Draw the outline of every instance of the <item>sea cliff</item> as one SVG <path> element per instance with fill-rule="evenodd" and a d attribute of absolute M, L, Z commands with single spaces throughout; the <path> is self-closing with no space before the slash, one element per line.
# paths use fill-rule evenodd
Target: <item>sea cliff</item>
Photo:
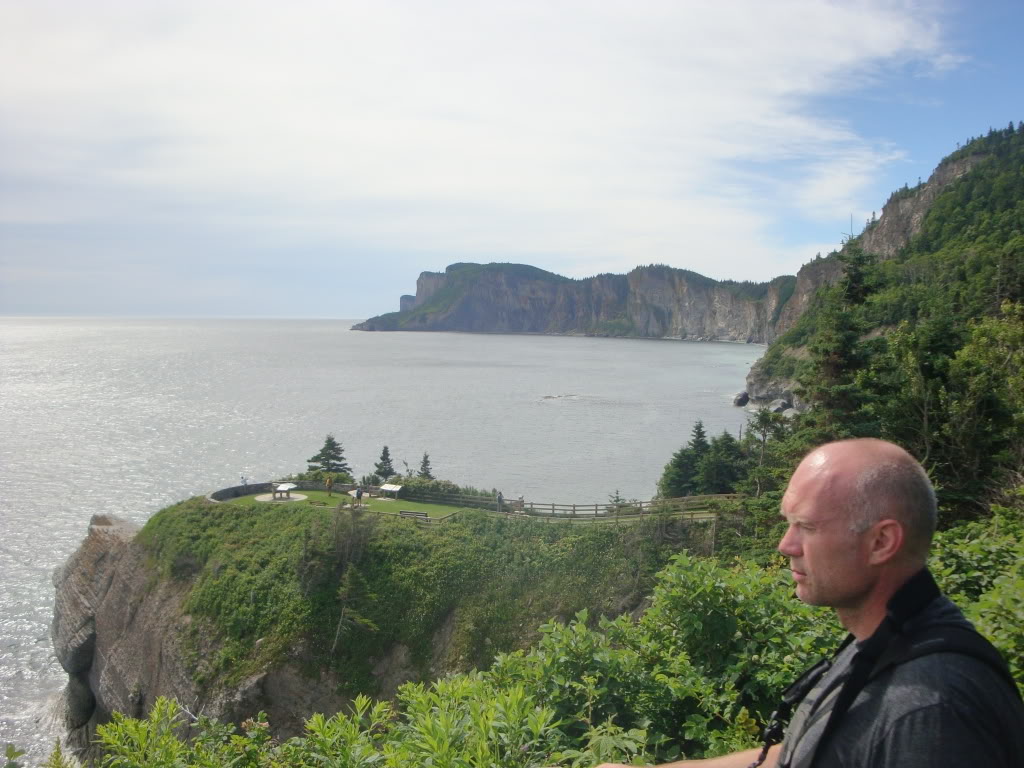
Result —
<path fill-rule="evenodd" d="M 416 298 L 402 297 L 403 311 L 372 318 L 353 327 L 357 330 L 399 330 L 566 334 L 731 341 L 767 343 L 786 327 L 779 322 L 786 304 L 793 300 L 796 277 L 784 276 L 767 283 L 715 281 L 690 271 L 661 266 L 638 267 L 625 275 L 604 274 L 576 281 L 529 266 L 512 264 L 452 264 L 443 273 L 425 272 L 418 277 Z"/>
<path fill-rule="evenodd" d="M 138 717 L 149 714 L 158 696 L 175 698 L 189 713 L 237 723 L 263 710 L 276 737 L 299 735 L 304 719 L 317 712 L 329 715 L 344 709 L 358 693 L 389 700 L 404 683 L 487 666 L 498 652 L 524 648 L 539 637 L 538 627 L 552 616 L 567 620 L 581 610 L 611 617 L 638 607 L 671 553 L 691 542 L 690 522 L 680 520 L 656 526 L 649 520 L 621 526 L 535 524 L 467 509 L 445 523 L 428 526 L 344 507 L 264 503 L 242 499 L 222 504 L 198 497 L 167 508 L 151 518 L 143 529 L 109 516 L 94 516 L 82 545 L 54 575 L 56 594 L 52 638 L 57 658 L 69 676 L 62 703 L 68 745 L 79 757 L 94 758 L 95 730 L 116 712 Z M 698 525 L 693 541 L 705 547 L 704 528 Z"/>
<path fill-rule="evenodd" d="M 183 607 L 192 582 L 178 579 L 157 579 L 144 546 L 136 539 L 140 528 L 111 516 L 94 516 L 82 545 L 54 575 L 56 598 L 51 634 L 57 659 L 68 675 L 61 706 L 68 734 L 65 742 L 84 759 L 95 756 L 92 743 L 97 725 L 108 721 L 114 711 L 137 717 L 146 715 L 158 696 L 175 698 L 190 712 L 235 723 L 262 710 L 270 715 L 280 736 L 300 734 L 304 717 L 314 711 L 334 713 L 349 700 L 336 693 L 338 682 L 330 673 L 312 675 L 307 667 L 300 671 L 302 650 L 287 659 L 228 687 L 203 685 L 195 676 L 196 654 L 211 653 L 217 641 L 209 637 L 205 647 L 195 648 L 187 634 L 192 618 Z"/>

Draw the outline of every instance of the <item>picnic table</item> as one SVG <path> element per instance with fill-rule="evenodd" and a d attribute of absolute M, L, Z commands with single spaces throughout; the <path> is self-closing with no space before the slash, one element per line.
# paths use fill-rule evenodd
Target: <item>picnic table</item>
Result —
<path fill-rule="evenodd" d="M 272 496 L 273 500 L 284 499 L 291 499 L 290 492 L 298 487 L 295 483 L 286 482 L 274 485 L 272 492 Z"/>

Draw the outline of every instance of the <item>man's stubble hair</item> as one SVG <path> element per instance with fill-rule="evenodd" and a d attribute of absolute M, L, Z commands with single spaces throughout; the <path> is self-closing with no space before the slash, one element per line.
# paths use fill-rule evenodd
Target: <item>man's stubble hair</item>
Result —
<path fill-rule="evenodd" d="M 923 467 L 908 454 L 905 460 L 886 460 L 865 468 L 854 481 L 853 493 L 848 508 L 851 532 L 862 533 L 882 519 L 895 519 L 903 525 L 905 538 L 904 551 L 906 555 L 924 562 L 927 557 L 937 521 L 937 503 L 934 489 Z"/>

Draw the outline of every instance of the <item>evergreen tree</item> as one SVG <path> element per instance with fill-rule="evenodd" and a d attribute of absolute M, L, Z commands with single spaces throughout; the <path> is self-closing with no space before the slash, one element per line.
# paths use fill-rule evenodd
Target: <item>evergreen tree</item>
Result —
<path fill-rule="evenodd" d="M 385 445 L 382 450 L 379 461 L 374 466 L 374 473 L 384 481 L 397 474 L 393 466 L 388 446 Z"/>
<path fill-rule="evenodd" d="M 417 474 L 418 477 L 430 480 L 436 479 L 432 473 L 430 461 L 428 452 L 424 452 L 421 462 L 419 471 Z"/>
<path fill-rule="evenodd" d="M 691 432 L 691 438 L 688 445 L 698 460 L 706 454 L 710 447 L 706 436 L 706 432 L 702 420 L 698 420 L 694 425 Z"/>
<path fill-rule="evenodd" d="M 658 486 L 659 495 L 665 498 L 674 498 L 699 493 L 697 479 L 700 461 L 707 453 L 710 448 L 702 421 L 698 420 L 693 427 L 689 443 L 677 451 L 665 468 Z"/>
<path fill-rule="evenodd" d="M 342 446 L 331 434 L 327 434 L 323 446 L 318 453 L 308 459 L 308 471 L 313 472 L 318 471 L 351 474 L 351 470 L 345 459 Z"/>
<path fill-rule="evenodd" d="M 708 449 L 699 461 L 696 482 L 700 494 L 724 494 L 734 492 L 737 481 L 743 476 L 745 468 L 745 460 L 738 442 L 726 430 L 719 437 L 713 438 Z"/>
<path fill-rule="evenodd" d="M 674 454 L 664 469 L 658 484 L 658 494 L 663 498 L 675 498 L 695 494 L 695 480 L 698 468 L 698 461 L 691 448 L 683 446 Z"/>

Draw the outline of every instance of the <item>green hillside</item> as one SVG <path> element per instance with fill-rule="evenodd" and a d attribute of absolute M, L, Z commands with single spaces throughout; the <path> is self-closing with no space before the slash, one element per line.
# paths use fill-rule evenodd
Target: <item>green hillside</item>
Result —
<path fill-rule="evenodd" d="M 185 609 L 193 618 L 192 634 L 219 638 L 217 655 L 195 659 L 194 675 L 208 685 L 227 684 L 276 660 L 299 641 L 312 652 L 311 663 L 339 670 L 349 692 L 377 694 L 369 658 L 399 642 L 410 650 L 411 662 L 422 677 L 431 677 L 431 660 L 441 653 L 444 672 L 486 666 L 497 652 L 525 647 L 538 637 L 537 626 L 552 617 L 569 618 L 581 610 L 610 617 L 633 608 L 649 593 L 655 573 L 692 540 L 699 547 L 706 546 L 706 525 L 646 520 L 620 525 L 574 525 L 499 517 L 477 510 L 465 510 L 445 523 L 429 526 L 373 513 L 300 504 L 274 505 L 259 502 L 220 504 L 194 499 L 160 511 L 139 534 L 158 578 L 180 580 L 190 587 Z M 443 649 L 433 647 L 433 637 L 447 623 L 451 637 Z"/>
<path fill-rule="evenodd" d="M 798 459 L 812 446 L 839 436 L 882 436 L 902 444 L 924 463 L 940 488 L 940 527 L 931 567 L 942 586 L 1007 657 L 1019 684 L 1024 678 L 1024 126 L 1010 127 L 969 143 L 951 159 L 974 154 L 980 162 L 936 197 L 919 234 L 894 258 L 882 262 L 862 252 L 856 237 L 842 251 L 845 277 L 819 294 L 799 323 L 768 350 L 767 366 L 775 374 L 796 373 L 811 410 L 790 420 L 763 411 L 752 418 L 742 437 L 694 435 L 669 461 L 663 481 L 747 494 L 721 517 L 716 532 L 718 559 L 675 553 L 699 541 L 657 519 L 635 526 L 569 526 L 498 520 L 478 512 L 426 531 L 401 521 L 376 523 L 312 508 L 282 513 L 190 501 L 156 515 L 142 534 L 152 554 L 155 578 L 193 579 L 189 609 L 224 639 L 224 652 L 198 673 L 227 681 L 247 664 L 264 662 L 299 634 L 317 638 L 324 662 L 349 671 L 352 690 L 372 690 L 365 659 L 370 642 L 402 641 L 423 665 L 434 629 L 454 612 L 460 624 L 451 647 L 472 671 L 403 687 L 394 703 L 358 699 L 353 713 L 309 719 L 305 736 L 278 744 L 258 717 L 232 737 L 232 727 L 200 722 L 196 740 L 186 744 L 168 726 L 185 718 L 171 702 L 160 702 L 144 721 L 119 716 L 98 731 L 115 767 L 141 765 L 572 766 L 710 756 L 753 745 L 782 688 L 837 641 L 841 632 L 830 612 L 797 602 L 777 554 L 779 498 Z M 639 618 L 621 611 L 636 606 L 655 585 Z M 526 651 L 493 654 L 522 640 L 533 644 Z M 330 650 L 340 625 L 345 642 Z"/>
<path fill-rule="evenodd" d="M 881 436 L 905 446 L 926 465 L 936 481 L 949 519 L 980 513 L 988 490 L 1019 470 L 1024 459 L 1024 225 L 1024 126 L 1010 127 L 969 143 L 945 162 L 973 155 L 980 162 L 939 194 L 925 216 L 921 231 L 895 258 L 880 261 L 861 250 L 862 237 L 851 240 L 838 255 L 846 270 L 843 281 L 821 292 L 797 325 L 768 348 L 763 365 L 770 376 L 796 376 L 813 411 L 805 424 L 815 441 L 838 436 Z"/>

